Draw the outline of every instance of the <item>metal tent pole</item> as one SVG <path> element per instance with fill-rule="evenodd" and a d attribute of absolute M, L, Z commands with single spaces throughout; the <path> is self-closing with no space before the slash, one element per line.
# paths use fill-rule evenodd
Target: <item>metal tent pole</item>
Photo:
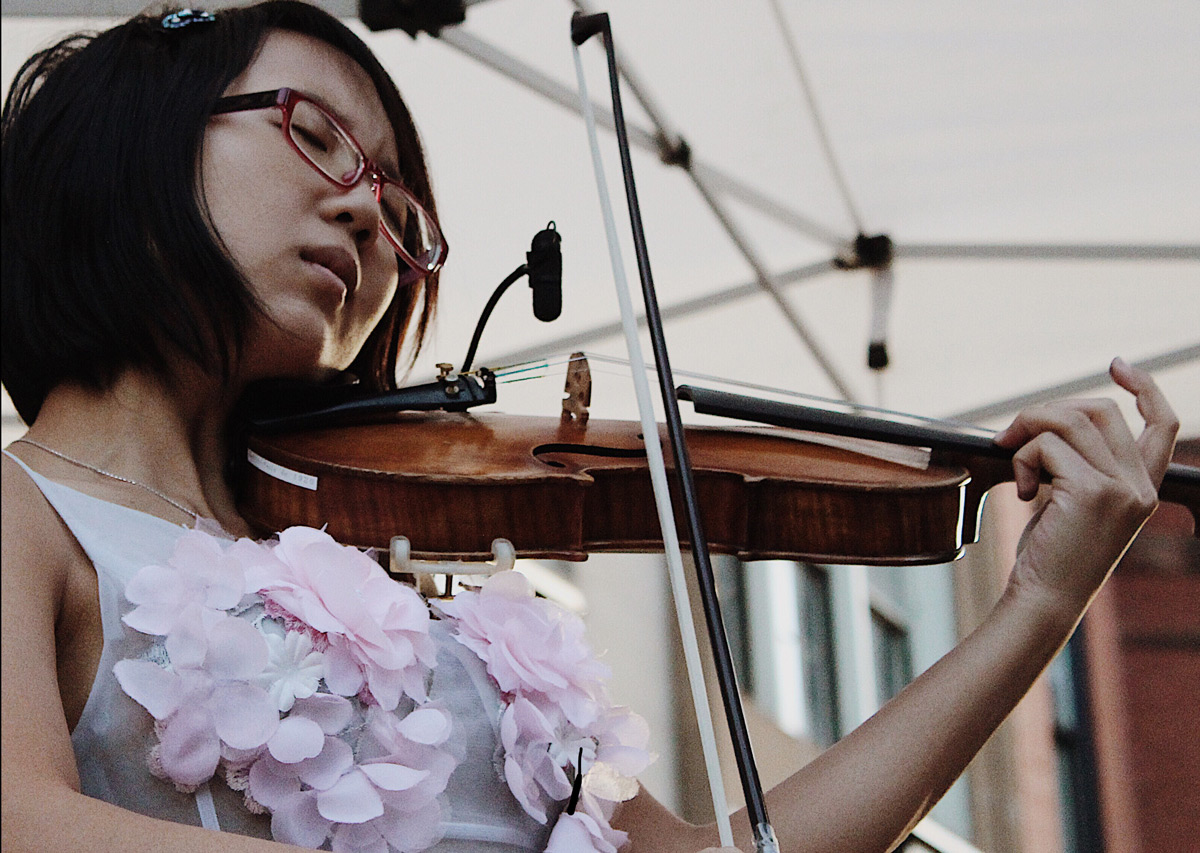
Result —
<path fill-rule="evenodd" d="M 786 299 L 779 284 L 708 184 L 704 172 L 692 168 L 690 150 L 659 116 L 661 112 L 648 100 L 641 103 L 658 127 L 656 135 L 641 133 L 638 138 L 644 141 L 648 136 L 653 142 L 653 148 L 666 160 L 684 168 L 699 193 L 753 272 L 758 286 L 769 295 L 839 394 L 849 400 L 857 399 L 851 387 L 798 312 Z M 545 94 L 557 103 L 568 105 L 564 99 L 565 88 L 540 72 L 521 64 L 480 40 L 461 31 L 448 29 L 439 36 L 447 43 L 465 50 L 484 63 Z M 682 153 L 679 160 L 672 160 L 671 150 Z M 620 74 L 627 80 L 631 72 L 626 67 Z M 847 242 L 838 238 L 837 248 L 844 248 Z M 608 122 L 614 120 L 609 113 Z"/>
<path fill-rule="evenodd" d="M 622 323 L 618 320 L 531 346 L 498 355 L 491 359 L 492 364 L 514 364 L 545 356 L 545 354 L 580 349 L 591 343 L 619 336 L 622 331 Z M 756 282 L 747 282 L 661 308 L 660 315 L 664 321 L 683 318 L 758 295 L 762 292 Z M 791 285 L 809 280 L 837 268 L 833 260 L 828 260 L 799 267 L 777 274 L 777 280 L 782 285 Z M 646 327 L 646 318 L 642 314 L 637 321 L 640 327 Z"/>

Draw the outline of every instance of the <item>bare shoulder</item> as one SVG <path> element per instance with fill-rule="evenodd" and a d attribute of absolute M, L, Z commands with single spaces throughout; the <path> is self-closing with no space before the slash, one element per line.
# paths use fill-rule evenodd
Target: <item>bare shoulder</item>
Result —
<path fill-rule="evenodd" d="M 67 568 L 75 557 L 77 545 L 33 480 L 12 458 L 5 454 L 1 461 L 3 499 L 0 503 L 0 542 L 3 558 L 2 569 L 5 594 L 18 588 L 41 587 L 44 592 L 61 596 Z"/>
<path fill-rule="evenodd" d="M 55 670 L 55 634 L 68 590 L 72 567 L 78 560 L 79 546 L 28 473 L 6 455 L 2 455 L 3 499 L 0 503 L 0 556 L 0 580 L 3 617 L 4 661 L 17 660 L 10 653 L 20 648 L 26 654 L 30 644 L 48 645 L 52 674 Z"/>
<path fill-rule="evenodd" d="M 78 783 L 58 678 L 56 630 L 62 614 L 71 567 L 78 558 L 78 546 L 29 475 L 6 455 L 2 461 L 3 483 L 0 583 L 0 632 L 4 646 L 0 661 L 4 726 L 0 730 L 3 747 L 2 775 L 5 783 L 5 834 L 38 810 L 37 795 L 52 784 L 56 790 L 77 789 Z"/>

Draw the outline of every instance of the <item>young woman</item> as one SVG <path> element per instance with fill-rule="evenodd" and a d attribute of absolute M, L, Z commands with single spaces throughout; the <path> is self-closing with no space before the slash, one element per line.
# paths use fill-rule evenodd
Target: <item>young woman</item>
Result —
<path fill-rule="evenodd" d="M 301 3 L 276 1 L 238 10 L 140 17 L 95 37 L 73 37 L 33 58 L 16 80 L 3 116 L 3 380 L 30 431 L 6 451 L 3 462 L 3 825 L 6 850 L 274 851 L 291 842 L 336 849 L 466 851 L 608 850 L 620 841 L 595 809 L 548 843 L 557 816 L 578 793 L 554 790 L 590 748 L 600 758 L 612 730 L 630 720 L 607 708 L 556 762 L 542 767 L 559 734 L 532 750 L 531 721 L 573 717 L 567 701 L 536 705 L 552 692 L 533 671 L 508 684 L 487 652 L 487 626 L 465 640 L 484 608 L 417 617 L 406 643 L 421 678 L 386 687 L 400 669 L 333 656 L 371 648 L 348 628 L 315 628 L 317 616 L 285 604 L 303 583 L 261 579 L 264 564 L 281 573 L 290 545 L 255 546 L 237 508 L 229 478 L 230 420 L 239 397 L 256 380 L 287 378 L 392 385 L 402 344 L 418 345 L 430 319 L 445 251 L 417 132 L 392 82 L 360 40 L 329 15 Z M 1027 532 L 1007 590 L 985 624 L 875 716 L 767 797 L 782 849 L 861 852 L 894 848 L 943 793 L 1058 650 L 1151 510 L 1173 445 L 1176 419 L 1150 377 L 1116 361 L 1112 378 L 1135 395 L 1147 429 L 1135 440 L 1112 403 L 1092 401 L 1038 407 L 1021 415 L 997 440 L 1015 449 L 1018 490 L 1028 500 L 1048 475 L 1050 496 Z M 694 851 L 717 843 L 715 829 L 686 825 L 641 791 L 618 805 L 611 822 L 635 851 Z M 305 655 L 287 677 L 244 673 L 249 616 L 260 631 L 247 639 L 276 654 L 285 636 L 326 657 L 323 693 L 303 690 Z M 542 626 L 547 612 L 500 590 L 491 602 Z M 248 720 L 267 690 L 278 706 L 254 737 Z M 591 666 L 583 657 L 543 662 L 570 681 Z M 377 743 L 394 735 L 390 753 L 370 759 L 339 743 Z M 348 574 L 365 571 L 345 553 L 309 538 Z M 230 565 L 251 581 L 217 604 Z M 316 703 L 359 715 L 330 724 Z M 740 846 L 750 850 L 749 829 L 739 815 Z"/>

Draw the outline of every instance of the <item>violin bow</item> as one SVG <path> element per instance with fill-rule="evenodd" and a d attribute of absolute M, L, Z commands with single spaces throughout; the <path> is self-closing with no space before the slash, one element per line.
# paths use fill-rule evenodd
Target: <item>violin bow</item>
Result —
<path fill-rule="evenodd" d="M 582 104 L 589 135 L 626 338 L 634 369 L 635 385 L 660 522 L 684 647 L 722 846 L 734 846 L 725 798 L 689 603 L 660 443 L 649 438 L 658 434 L 648 390 L 638 336 L 624 275 L 595 132 L 595 121 L 588 95 L 578 47 L 594 35 L 601 34 L 607 57 L 615 125 L 647 321 L 675 466 L 675 480 L 684 501 L 692 552 L 719 685 L 757 853 L 778 853 L 779 849 L 768 815 L 737 685 L 736 675 L 719 605 L 711 559 L 698 504 L 693 475 L 665 341 L 635 187 L 610 23 L 608 13 L 585 15 L 577 12 L 571 19 L 571 35 Z"/>

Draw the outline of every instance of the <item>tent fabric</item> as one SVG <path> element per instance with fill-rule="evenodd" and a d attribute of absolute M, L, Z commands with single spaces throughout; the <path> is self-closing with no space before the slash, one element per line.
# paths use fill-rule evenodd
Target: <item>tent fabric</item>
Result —
<path fill-rule="evenodd" d="M 1155 372 L 1181 417 L 1184 435 L 1200 436 L 1200 171 L 1194 154 L 1200 128 L 1200 6 L 1165 2 L 1049 6 L 1025 0 L 1002 8 L 954 3 L 786 2 L 781 4 L 847 183 L 843 193 L 829 168 L 770 2 L 615 1 L 607 4 L 620 54 L 700 163 L 790 212 L 777 217 L 724 188 L 719 199 L 853 392 L 862 401 L 931 416 L 970 414 L 989 426 L 1001 426 L 1018 402 L 1047 388 L 1084 394 L 1114 355 L 1166 364 Z M 564 240 L 564 312 L 552 326 L 535 321 L 523 296 L 506 295 L 483 336 L 479 362 L 532 353 L 544 343 L 569 352 L 573 337 L 599 353 L 624 353 L 582 120 L 445 41 L 391 31 L 366 35 L 396 77 L 423 130 L 450 245 L 437 333 L 412 375 L 422 379 L 437 361 L 460 362 L 480 310 L 495 284 L 522 261 L 532 235 L 553 219 Z M 639 194 L 674 366 L 827 396 L 839 394 L 747 266 L 683 172 L 640 150 L 633 155 Z M 471 5 L 462 32 L 574 89 L 568 22 L 574 6 L 561 0 L 509 0 Z M 887 338 L 891 364 L 880 376 L 865 367 L 871 324 L 871 273 L 832 270 L 829 263 L 861 226 L 867 234 L 888 234 L 898 246 Z M 933 258 L 945 245 L 1142 245 L 1182 247 L 1182 258 L 1168 260 Z M 4 3 L 3 68 L 6 84 L 23 55 L 52 35 L 88 22 L 46 15 L 113 10 L 119 5 L 47 0 L 36 17 L 12 17 L 16 3 Z M 601 105 L 607 84 L 600 48 L 589 42 L 583 54 L 593 98 Z M 501 391 L 505 409 L 539 408 L 558 393 Z M 623 198 L 612 135 L 602 137 L 613 199 Z M 593 411 L 630 418 L 633 403 L 600 397 Z M 652 130 L 652 123 L 626 88 L 625 105 L 631 125 Z M 630 279 L 636 281 L 632 249 L 625 248 Z"/>

